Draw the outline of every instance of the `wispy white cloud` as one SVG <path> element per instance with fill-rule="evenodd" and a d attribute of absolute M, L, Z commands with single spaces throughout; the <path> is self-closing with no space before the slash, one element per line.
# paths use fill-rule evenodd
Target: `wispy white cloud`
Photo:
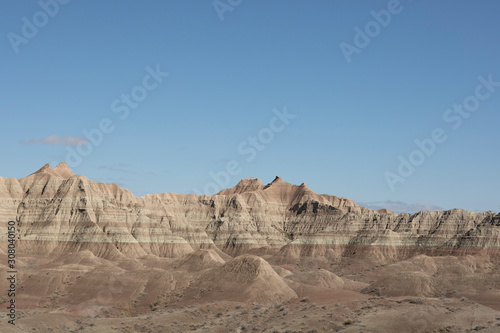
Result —
<path fill-rule="evenodd" d="M 443 208 L 436 205 L 429 204 L 411 203 L 407 203 L 400 201 L 385 200 L 387 201 L 369 202 L 359 202 L 360 205 L 370 209 L 375 210 L 385 208 L 397 213 L 404 213 L 402 212 L 411 213 L 415 213 L 420 211 L 439 210 L 443 210 Z"/>
<path fill-rule="evenodd" d="M 44 138 L 37 140 L 33 138 L 27 141 L 22 140 L 18 143 L 25 145 L 39 144 L 50 145 L 63 145 L 76 146 L 83 145 L 89 143 L 85 138 L 81 137 L 66 136 L 62 137 L 58 135 L 51 135 Z"/>

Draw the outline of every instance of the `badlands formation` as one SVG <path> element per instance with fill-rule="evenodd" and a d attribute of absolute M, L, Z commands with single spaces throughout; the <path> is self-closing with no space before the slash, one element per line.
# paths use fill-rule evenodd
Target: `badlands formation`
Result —
<path fill-rule="evenodd" d="M 20 179 L 0 178 L 0 219 L 5 231 L 0 234 L 0 267 L 7 272 L 7 235 L 8 221 L 16 221 L 16 306 L 17 314 L 16 325 L 8 324 L 7 309 L 9 298 L 3 294 L 1 332 L 316 332 L 500 332 L 500 215 L 493 212 L 476 213 L 459 209 L 396 214 L 387 210 L 371 211 L 348 199 L 315 193 L 304 184 L 292 185 L 278 177 L 267 186 L 258 179 L 243 179 L 234 187 L 213 195 L 150 194 L 139 198 L 114 184 L 98 183 L 73 173 L 64 162 L 53 168 L 47 164 L 35 173 Z M 2 290 L 9 290 L 9 281 L 2 277 L 0 284 Z"/>

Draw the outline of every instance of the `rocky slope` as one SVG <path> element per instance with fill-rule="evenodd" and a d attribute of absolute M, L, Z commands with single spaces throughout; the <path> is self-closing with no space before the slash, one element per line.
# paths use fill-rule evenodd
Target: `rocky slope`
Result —
<path fill-rule="evenodd" d="M 374 211 L 360 206 L 349 199 L 315 193 L 304 184 L 298 186 L 287 183 L 279 177 L 266 186 L 258 179 L 244 179 L 233 188 L 224 190 L 217 194 L 204 196 L 167 193 L 146 195 L 140 198 L 133 196 L 131 192 L 116 185 L 94 182 L 83 176 L 73 174 L 65 162 L 54 168 L 47 164 L 35 173 L 20 179 L 0 178 L 0 220 L 5 223 L 10 220 L 18 221 L 19 250 L 26 254 L 51 254 L 70 253 L 87 250 L 97 257 L 108 259 L 119 258 L 136 258 L 152 255 L 162 257 L 179 258 L 201 249 L 212 250 L 227 258 L 247 253 L 260 255 L 275 263 L 294 263 L 305 258 L 328 261 L 349 257 L 372 258 L 380 262 L 408 258 L 417 254 L 436 255 L 465 254 L 496 254 L 500 248 L 500 215 L 492 212 L 476 213 L 458 209 L 447 211 L 426 211 L 411 215 L 405 213 L 397 215 L 387 210 Z"/>

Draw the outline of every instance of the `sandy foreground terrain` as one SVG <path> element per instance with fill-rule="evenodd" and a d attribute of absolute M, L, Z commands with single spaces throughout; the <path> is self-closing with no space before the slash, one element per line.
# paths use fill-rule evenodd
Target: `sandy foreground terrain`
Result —
<path fill-rule="evenodd" d="M 148 258 L 114 262 L 98 259 L 88 252 L 69 254 L 54 262 L 42 263 L 48 259 L 25 258 L 26 265 L 19 267 L 16 328 L 6 323 L 6 311 L 2 309 L 1 332 L 184 332 L 191 331 L 224 332 L 463 332 L 473 331 L 500 332 L 500 277 L 497 266 L 493 265 L 488 258 L 475 256 L 459 257 L 433 257 L 421 256 L 389 265 L 367 267 L 368 263 L 358 261 L 338 263 L 327 270 L 315 266 L 289 265 L 273 266 L 259 256 L 243 255 L 224 263 L 214 250 L 199 250 L 188 258 L 178 259 L 164 259 Z M 2 307 L 7 305 L 4 297 Z"/>
<path fill-rule="evenodd" d="M 5 273 L 0 283 L 2 292 L 0 332 L 404 332 L 500 332 L 500 261 L 498 256 L 500 228 L 500 216 L 492 212 L 476 213 L 459 210 L 398 215 L 386 210 L 372 211 L 344 198 L 316 194 L 304 184 L 298 186 L 286 183 L 278 177 L 266 186 L 257 179 L 245 179 L 235 187 L 210 196 L 159 194 L 139 198 L 113 184 L 97 183 L 73 174 L 64 163 L 53 169 L 49 165 L 22 179 L 0 179 L 0 219 L 6 231 L 0 240 L 0 265 Z M 9 267 L 9 243 L 7 229 L 15 225 L 15 262 Z M 9 305 L 15 300 L 15 325 L 9 324 Z M 12 289 L 9 270 L 15 272 L 15 296 L 7 291 Z"/>

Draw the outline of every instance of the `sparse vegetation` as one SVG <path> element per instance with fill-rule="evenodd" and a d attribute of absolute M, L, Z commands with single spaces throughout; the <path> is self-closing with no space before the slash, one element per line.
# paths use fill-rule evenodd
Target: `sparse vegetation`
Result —
<path fill-rule="evenodd" d="M 160 301 L 156 300 L 158 301 L 153 302 L 155 303 L 150 304 L 151 311 L 157 311 L 159 307 L 160 303 Z"/>
<path fill-rule="evenodd" d="M 343 325 L 351 325 L 353 321 L 351 320 L 353 319 L 348 318 L 344 320 Z"/>
<path fill-rule="evenodd" d="M 295 240 L 294 239 L 294 237 L 293 233 L 291 233 L 287 232 L 282 229 L 279 228 L 274 225 L 272 225 L 273 228 L 279 232 L 285 237 L 291 241 Z"/>

